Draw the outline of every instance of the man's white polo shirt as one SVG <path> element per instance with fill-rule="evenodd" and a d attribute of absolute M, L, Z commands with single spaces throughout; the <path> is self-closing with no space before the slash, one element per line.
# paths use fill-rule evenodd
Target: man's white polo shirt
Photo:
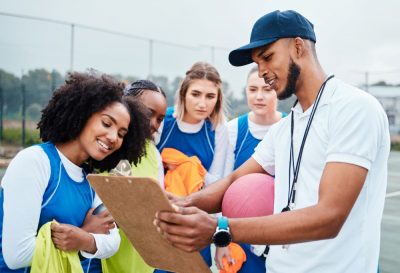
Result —
<path fill-rule="evenodd" d="M 269 273 L 282 272 L 312 272 L 325 273 L 329 272 L 376 273 L 378 261 L 380 244 L 380 228 L 387 182 L 387 161 L 390 149 L 390 140 L 387 117 L 379 102 L 374 97 L 333 77 L 327 84 L 317 109 L 305 144 L 297 183 L 296 202 L 296 209 L 315 205 L 318 201 L 319 184 L 326 162 L 342 162 L 354 164 L 369 169 L 368 174 L 362 190 L 354 206 L 340 232 L 336 238 L 305 243 L 293 244 L 287 249 L 277 246 L 272 246 L 266 262 Z M 263 140 L 256 148 L 253 158 L 269 173 L 275 176 L 275 198 L 274 207 L 275 213 L 279 213 L 287 204 L 289 189 L 288 183 L 291 115 L 272 126 Z M 299 103 L 293 108 L 294 122 L 294 156 L 296 164 L 299 150 L 312 107 L 303 112 L 301 107 Z"/>

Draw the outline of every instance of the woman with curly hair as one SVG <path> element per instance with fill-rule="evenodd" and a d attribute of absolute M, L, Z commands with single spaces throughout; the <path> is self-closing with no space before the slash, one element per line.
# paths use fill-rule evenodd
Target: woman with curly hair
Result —
<path fill-rule="evenodd" d="M 106 211 L 92 216 L 93 209 L 101 202 L 86 179 L 86 174 L 96 169 L 104 171 L 114 168 L 121 159 L 126 159 L 136 164 L 145 152 L 145 143 L 150 134 L 146 109 L 141 104 L 123 96 L 123 85 L 104 74 L 100 76 L 87 73 L 71 73 L 69 80 L 54 93 L 47 106 L 42 112 L 42 117 L 38 125 L 40 136 L 44 143 L 27 148 L 18 153 L 9 166 L 2 181 L 2 189 L 0 189 L 0 272 L 25 272 L 31 264 L 36 242 L 37 231 L 46 223 L 55 220 L 60 224 L 51 224 L 51 239 L 56 247 L 64 251 L 79 251 L 82 257 L 88 258 L 81 263 L 85 272 L 101 272 L 100 260 L 91 258 L 107 258 L 118 250 L 120 237 L 110 214 Z"/>

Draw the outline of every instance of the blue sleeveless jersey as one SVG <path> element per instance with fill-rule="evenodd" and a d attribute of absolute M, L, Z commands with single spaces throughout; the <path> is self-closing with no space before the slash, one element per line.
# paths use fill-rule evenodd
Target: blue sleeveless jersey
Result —
<path fill-rule="evenodd" d="M 207 119 L 204 123 L 200 131 L 196 133 L 186 133 L 181 131 L 178 126 L 176 119 L 172 115 L 174 110 L 171 106 L 167 111 L 164 121 L 163 129 L 160 140 L 157 147 L 160 152 L 165 148 L 174 148 L 188 156 L 197 156 L 201 162 L 205 169 L 209 170 L 214 157 L 215 137 L 215 130 L 213 130 L 211 122 Z"/>
<path fill-rule="evenodd" d="M 248 112 L 238 118 L 238 128 L 236 144 L 234 152 L 235 158 L 234 166 L 234 170 L 241 166 L 244 162 L 248 160 L 254 152 L 255 148 L 261 140 L 254 137 L 251 133 L 248 126 Z"/>
<path fill-rule="evenodd" d="M 51 173 L 49 181 L 43 197 L 39 221 L 38 230 L 44 224 L 54 219 L 60 223 L 63 223 L 81 227 L 84 221 L 87 212 L 92 206 L 94 196 L 94 192 L 84 175 L 84 182 L 78 183 L 72 180 L 67 173 L 62 163 L 54 144 L 48 142 L 39 145 L 45 152 L 49 159 L 51 167 Z M 3 190 L 0 188 L 0 239 L 0 272 L 29 272 L 31 268 L 24 268 L 16 270 L 12 270 L 7 267 L 3 259 L 2 244 L 3 203 L 4 199 Z M 95 259 L 88 259 L 83 262 L 84 272 L 95 272 L 91 270 L 87 271 L 85 264 L 95 264 L 94 260 L 97 260 L 101 271 L 100 260 Z"/>
<path fill-rule="evenodd" d="M 258 139 L 254 137 L 251 133 L 249 129 L 248 122 L 248 112 L 238 118 L 238 128 L 236 144 L 234 152 L 235 159 L 234 166 L 234 171 L 239 167 L 252 156 L 256 147 L 262 139 Z M 282 118 L 287 116 L 287 113 L 282 113 Z"/>

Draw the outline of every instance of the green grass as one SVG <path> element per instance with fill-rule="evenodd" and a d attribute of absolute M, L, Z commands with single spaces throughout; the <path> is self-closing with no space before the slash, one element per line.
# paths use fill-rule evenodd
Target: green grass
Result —
<path fill-rule="evenodd" d="M 3 132 L 3 144 L 18 145 L 22 145 L 22 129 L 20 128 L 5 128 Z M 26 129 L 25 134 L 25 140 L 24 145 L 25 147 L 30 146 L 34 144 L 41 143 L 38 130 Z"/>
<path fill-rule="evenodd" d="M 393 142 L 391 145 L 391 151 L 400 151 L 400 142 Z"/>

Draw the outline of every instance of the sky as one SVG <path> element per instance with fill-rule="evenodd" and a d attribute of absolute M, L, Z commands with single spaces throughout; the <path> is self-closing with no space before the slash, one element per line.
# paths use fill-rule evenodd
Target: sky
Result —
<path fill-rule="evenodd" d="M 168 76 L 171 80 L 178 75 L 182 77 L 195 61 L 206 61 L 215 65 L 236 96 L 240 96 L 251 66 L 233 67 L 228 63 L 228 55 L 231 50 L 248 43 L 252 26 L 259 17 L 271 11 L 292 9 L 301 13 L 313 23 L 317 38 L 317 53 L 324 70 L 352 84 L 359 85 L 366 82 L 366 71 L 369 84 L 382 80 L 395 84 L 400 83 L 400 0 L 339 0 L 333 1 L 311 0 L 273 0 L 269 1 L 253 0 L 145 0 L 141 1 L 131 0 L 0 0 L 0 67 L 19 76 L 30 69 L 39 68 L 56 69 L 64 74 L 71 66 L 71 26 L 50 23 L 7 16 L 1 13 L 7 13 L 47 18 L 76 24 L 74 31 L 72 69 L 81 71 L 91 67 L 106 73 L 146 77 L 149 73 Z M 79 24 L 145 38 L 139 39 L 123 37 L 79 27 Z"/>

